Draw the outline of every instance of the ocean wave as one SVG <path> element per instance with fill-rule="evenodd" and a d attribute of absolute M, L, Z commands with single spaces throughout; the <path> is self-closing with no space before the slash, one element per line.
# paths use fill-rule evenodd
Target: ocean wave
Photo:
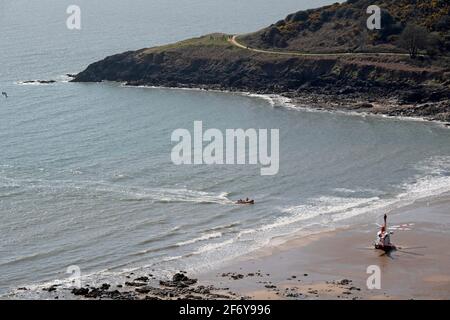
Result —
<path fill-rule="evenodd" d="M 225 230 L 230 229 L 236 227 L 240 225 L 240 221 L 237 221 L 235 222 L 223 225 L 221 225 L 210 228 L 211 231 Z"/>
<path fill-rule="evenodd" d="M 255 98 L 262 99 L 266 101 L 273 107 L 282 107 L 293 108 L 297 107 L 290 98 L 281 95 L 275 94 L 260 94 L 248 92 L 227 90 L 219 89 L 208 89 L 197 87 L 178 87 L 158 86 L 142 85 L 136 86 L 128 85 L 125 83 L 121 83 L 120 86 L 126 88 L 156 89 L 175 90 L 192 91 L 207 92 L 224 93 L 237 94 L 249 97 Z"/>
<path fill-rule="evenodd" d="M 367 194 L 375 196 L 379 196 L 384 194 L 384 192 L 382 190 L 370 188 L 358 188 L 354 189 L 344 188 L 334 188 L 333 191 L 340 194 L 349 194 L 354 195 L 363 194 Z"/>
<path fill-rule="evenodd" d="M 297 106 L 291 101 L 293 100 L 289 98 L 284 96 L 273 94 L 262 94 L 248 93 L 244 93 L 245 96 L 262 99 L 268 102 L 272 107 L 276 108 L 277 107 L 294 108 Z"/>
<path fill-rule="evenodd" d="M 222 242 L 216 243 L 210 243 L 202 246 L 195 250 L 192 254 L 195 255 L 217 250 L 218 249 L 226 246 L 233 243 L 234 241 L 234 239 L 229 239 Z"/>
<path fill-rule="evenodd" d="M 183 246 L 196 243 L 198 242 L 216 238 L 218 238 L 222 237 L 222 233 L 220 232 L 212 232 L 214 233 L 205 234 L 199 237 L 189 240 L 180 242 L 175 245 L 178 246 Z"/>
<path fill-rule="evenodd" d="M 296 206 L 292 206 L 282 209 L 282 212 L 289 214 L 288 216 L 277 219 L 275 222 L 260 228 L 264 231 L 298 222 L 315 218 L 321 216 L 325 216 L 327 220 L 334 216 L 345 214 L 353 210 L 368 208 L 372 204 L 381 199 L 379 197 L 363 198 L 328 196 L 323 196 L 309 200 L 309 203 Z"/>
<path fill-rule="evenodd" d="M 29 80 L 25 80 L 15 81 L 14 83 L 15 85 L 40 86 L 44 86 L 53 85 L 59 83 L 67 83 L 71 80 L 74 79 L 66 74 L 63 75 L 58 75 L 55 79 L 45 80 L 39 79 Z"/>
<path fill-rule="evenodd" d="M 304 220 L 312 219 L 322 215 L 326 216 L 327 220 L 337 222 L 370 212 L 387 211 L 408 205 L 416 201 L 440 196 L 441 195 L 450 192 L 450 157 L 445 156 L 443 157 L 433 157 L 417 164 L 416 168 L 419 172 L 411 181 L 405 182 L 397 186 L 400 192 L 394 196 L 388 197 L 377 196 L 365 198 L 326 196 L 310 199 L 310 203 L 284 208 L 281 211 L 292 215 L 286 217 L 280 218 L 275 222 L 263 227 L 262 230 L 274 228 Z M 335 189 L 335 191 L 342 193 L 355 194 L 363 192 L 379 193 L 382 194 L 380 190 L 364 189 Z"/>

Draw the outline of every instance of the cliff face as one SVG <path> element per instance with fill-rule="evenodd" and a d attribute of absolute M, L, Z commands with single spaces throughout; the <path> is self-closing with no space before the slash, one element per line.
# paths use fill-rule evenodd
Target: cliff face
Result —
<path fill-rule="evenodd" d="M 441 69 L 404 64 L 404 57 L 381 57 L 363 58 L 321 57 L 278 55 L 254 52 L 236 47 L 229 43 L 227 35 L 214 34 L 168 46 L 121 53 L 92 64 L 84 71 L 75 76 L 74 82 L 120 81 L 133 85 L 184 87 L 204 87 L 218 89 L 228 89 L 244 91 L 273 92 L 277 93 L 297 90 L 305 86 L 327 86 L 340 87 L 350 85 L 365 88 L 387 86 L 392 87 L 417 85 L 432 79 L 441 81 L 444 75 Z"/>

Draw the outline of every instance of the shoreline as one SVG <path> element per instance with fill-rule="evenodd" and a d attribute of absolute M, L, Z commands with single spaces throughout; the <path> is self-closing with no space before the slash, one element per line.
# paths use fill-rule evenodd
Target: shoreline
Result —
<path fill-rule="evenodd" d="M 228 300 L 329 299 L 336 300 L 405 299 L 447 299 L 450 295 L 450 252 L 445 248 L 450 241 L 450 235 L 447 231 L 450 224 L 450 192 L 438 196 L 416 200 L 412 203 L 392 210 L 389 214 L 388 226 L 394 228 L 393 243 L 400 247 L 399 251 L 386 256 L 371 247 L 378 227 L 374 223 L 362 223 L 325 230 L 312 234 L 296 233 L 281 240 L 275 239 L 268 245 L 207 271 L 190 274 L 181 270 L 170 278 L 159 278 L 150 274 L 129 271 L 122 282 L 107 282 L 95 285 L 87 284 L 80 288 L 73 289 L 62 283 L 55 282 L 39 285 L 33 289 L 26 287 L 18 288 L 0 299 L 29 299 L 28 293 L 34 294 L 34 299 L 81 299 L 96 300 L 101 299 L 124 300 L 168 300 L 177 299 L 198 300 L 223 299 Z M 380 290 L 370 290 L 366 288 L 367 267 L 371 265 L 377 265 L 381 268 L 382 286 Z M 408 225 L 404 230 L 395 228 L 404 224 Z"/>
<path fill-rule="evenodd" d="M 235 292 L 253 299 L 275 300 L 282 299 L 327 299 L 338 300 L 361 299 L 365 300 L 378 299 L 447 299 L 450 295 L 450 254 L 445 246 L 450 242 L 450 236 L 442 225 L 450 223 L 450 215 L 445 216 L 450 206 L 449 194 L 430 203 L 426 200 L 421 200 L 402 208 L 395 209 L 390 215 L 391 226 L 405 223 L 411 226 L 404 231 L 394 231 L 392 242 L 403 248 L 386 257 L 381 252 L 371 248 L 377 228 L 374 224 L 362 224 L 310 236 L 293 238 L 282 244 L 262 249 L 227 265 L 213 272 L 207 272 L 198 277 L 204 282 L 228 286 Z M 368 290 L 366 283 L 368 277 L 367 268 L 372 265 L 378 265 L 381 270 L 381 290 Z M 445 218 L 439 222 L 436 218 Z M 423 216 L 428 213 L 432 216 Z"/>
<path fill-rule="evenodd" d="M 114 83 L 126 88 L 158 89 L 175 90 L 180 90 L 236 94 L 249 97 L 262 99 L 267 101 L 275 108 L 279 107 L 294 110 L 299 110 L 311 112 L 319 112 L 336 113 L 353 116 L 368 117 L 406 121 L 434 123 L 445 128 L 450 128 L 450 122 L 431 118 L 426 116 L 402 115 L 393 115 L 389 109 L 389 102 L 385 101 L 381 103 L 377 103 L 375 108 L 371 108 L 363 107 L 368 103 L 361 100 L 357 100 L 350 104 L 346 101 L 340 101 L 338 97 L 308 92 L 301 96 L 293 96 L 289 93 L 264 93 L 233 89 L 220 89 L 204 87 L 178 86 L 173 87 L 169 86 L 138 85 L 130 84 L 126 82 L 104 81 L 100 83 Z M 324 103 L 312 102 L 316 97 L 328 98 L 329 101 L 337 98 L 332 107 L 324 105 Z M 405 106 L 406 110 L 419 108 L 421 106 L 412 104 Z M 283 101 L 279 106 L 275 100 L 279 100 Z M 399 107 L 398 103 L 395 107 Z"/>

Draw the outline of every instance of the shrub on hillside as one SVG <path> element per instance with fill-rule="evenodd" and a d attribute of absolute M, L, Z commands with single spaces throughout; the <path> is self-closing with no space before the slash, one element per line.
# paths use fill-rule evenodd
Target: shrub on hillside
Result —
<path fill-rule="evenodd" d="M 429 46 L 430 36 L 428 31 L 425 27 L 414 24 L 408 24 L 405 28 L 400 36 L 399 41 L 399 46 L 405 49 L 409 52 L 411 58 L 416 58 L 420 50 L 425 50 Z"/>
<path fill-rule="evenodd" d="M 300 11 L 294 14 L 290 17 L 290 21 L 295 22 L 299 22 L 306 21 L 308 19 L 309 15 L 310 14 L 306 11 Z"/>
<path fill-rule="evenodd" d="M 394 35 L 399 35 L 403 30 L 403 25 L 394 18 L 388 11 L 382 9 L 381 14 L 381 28 L 378 32 L 374 37 L 375 41 L 378 42 L 388 42 L 390 37 Z"/>
<path fill-rule="evenodd" d="M 436 24 L 434 27 L 435 30 L 438 31 L 444 32 L 445 31 L 449 31 L 450 29 L 450 16 L 443 16 Z"/>

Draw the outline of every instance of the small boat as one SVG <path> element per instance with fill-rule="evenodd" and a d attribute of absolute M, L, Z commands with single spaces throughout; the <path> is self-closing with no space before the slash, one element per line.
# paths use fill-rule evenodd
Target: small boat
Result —
<path fill-rule="evenodd" d="M 236 204 L 249 205 L 254 205 L 255 203 L 255 201 L 253 200 L 243 200 L 241 199 L 237 201 Z"/>

